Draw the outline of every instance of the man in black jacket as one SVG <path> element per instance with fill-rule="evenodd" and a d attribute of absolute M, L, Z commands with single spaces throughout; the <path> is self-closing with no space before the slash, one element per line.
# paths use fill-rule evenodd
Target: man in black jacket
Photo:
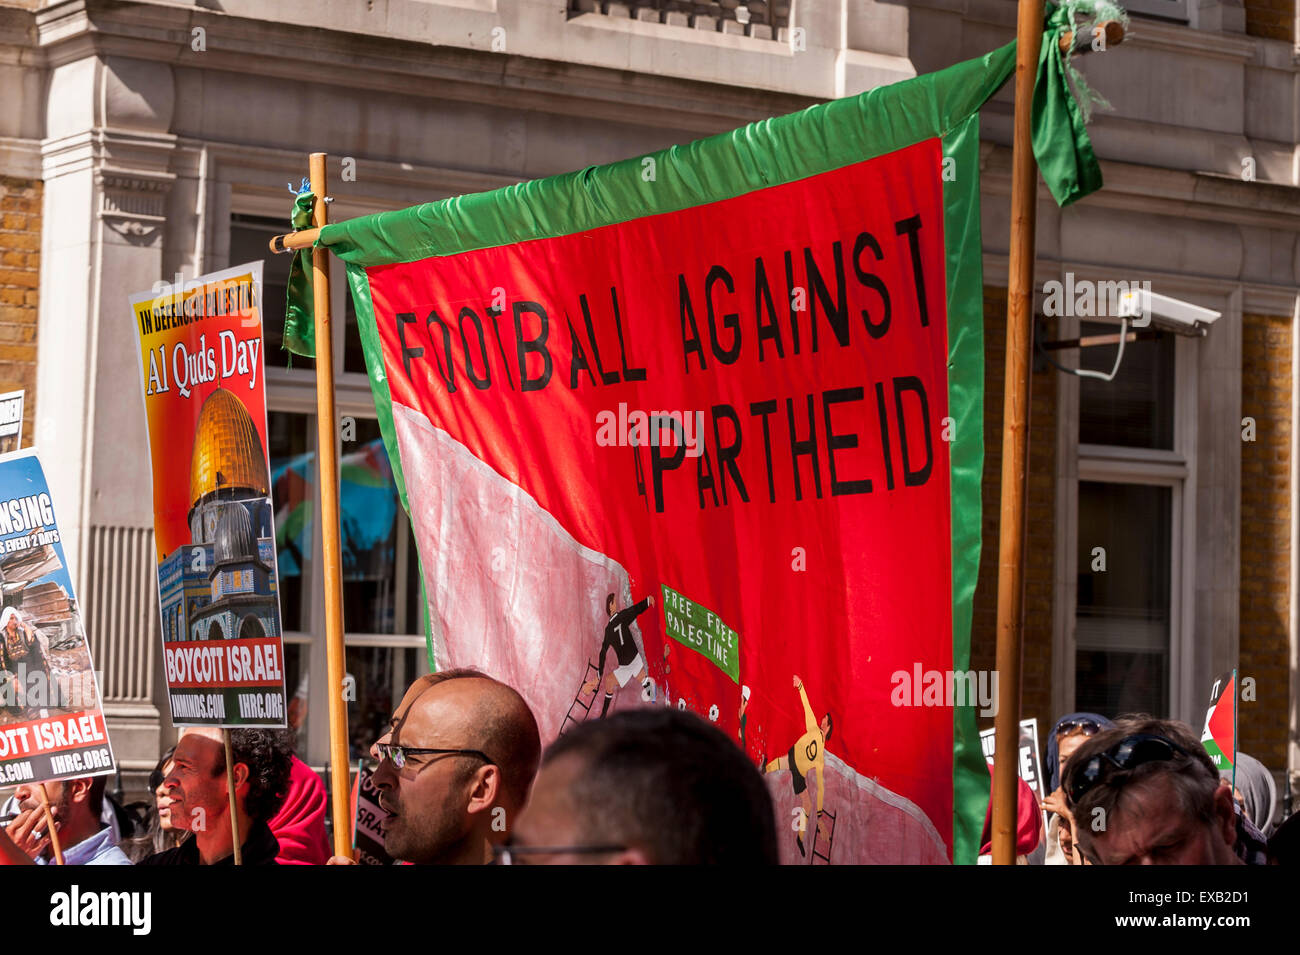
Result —
<path fill-rule="evenodd" d="M 607 596 L 606 611 L 610 616 L 604 632 L 604 637 L 598 659 L 598 678 L 585 682 L 583 692 L 593 692 L 603 679 L 605 692 L 601 713 L 601 718 L 606 715 L 614 694 L 615 687 L 624 687 L 633 677 L 639 682 L 644 690 L 649 691 L 651 685 L 645 660 L 631 630 L 631 625 L 635 618 L 654 605 L 654 598 L 650 594 L 642 601 L 615 613 L 616 596 L 612 593 Z M 605 673 L 606 652 L 613 648 L 618 666 L 609 673 Z"/>
<path fill-rule="evenodd" d="M 177 847 L 144 858 L 140 865 L 229 865 L 233 863 L 233 844 L 224 746 L 220 729 L 211 728 L 191 728 L 184 731 L 174 751 L 172 770 L 163 782 L 172 800 L 170 814 L 173 826 L 190 831 L 191 836 Z M 287 734 L 278 730 L 239 728 L 230 732 L 242 865 L 275 865 L 280 846 L 266 823 L 280 807 L 288 788 L 292 750 Z"/>

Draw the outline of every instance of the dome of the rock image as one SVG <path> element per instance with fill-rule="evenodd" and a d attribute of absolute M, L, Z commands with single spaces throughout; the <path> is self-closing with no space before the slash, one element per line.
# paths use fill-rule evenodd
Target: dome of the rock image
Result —
<path fill-rule="evenodd" d="M 259 435 L 252 419 L 244 405 L 228 390 L 219 388 L 212 392 L 202 405 L 196 430 L 191 462 L 191 506 L 195 505 L 205 496 L 219 490 L 243 489 L 259 496 L 269 495 L 269 483 L 265 456 Z"/>

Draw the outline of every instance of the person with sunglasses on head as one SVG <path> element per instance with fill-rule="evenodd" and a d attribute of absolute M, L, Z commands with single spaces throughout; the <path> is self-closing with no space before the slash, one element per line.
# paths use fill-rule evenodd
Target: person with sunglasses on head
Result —
<path fill-rule="evenodd" d="M 1065 715 L 1056 721 L 1047 737 L 1047 752 L 1044 764 L 1048 796 L 1042 800 L 1041 807 L 1048 815 L 1044 865 L 1063 865 L 1080 864 L 1074 855 L 1070 820 L 1064 794 L 1060 787 L 1064 767 L 1069 758 L 1087 738 L 1113 725 L 1112 721 L 1095 713 L 1081 712 Z"/>
<path fill-rule="evenodd" d="M 492 861 L 492 845 L 504 841 L 526 801 L 540 760 L 541 742 L 536 719 L 518 692 L 474 669 L 456 669 L 423 676 L 410 687 L 394 712 L 389 729 L 370 751 L 380 762 L 371 780 L 378 789 L 380 806 L 389 815 L 385 823 L 385 849 L 392 857 L 413 864 L 486 864 Z M 351 860 L 334 856 L 329 864 L 348 864 Z"/>
<path fill-rule="evenodd" d="M 1222 785 L 1213 762 L 1190 727 L 1180 722 L 1139 716 L 1119 719 L 1114 726 L 1088 737 L 1065 765 L 1063 788 L 1068 809 L 1076 823 L 1071 832 L 1082 855 L 1094 865 L 1212 865 L 1265 864 L 1267 858 L 1261 835 L 1237 809 L 1230 786 Z"/>

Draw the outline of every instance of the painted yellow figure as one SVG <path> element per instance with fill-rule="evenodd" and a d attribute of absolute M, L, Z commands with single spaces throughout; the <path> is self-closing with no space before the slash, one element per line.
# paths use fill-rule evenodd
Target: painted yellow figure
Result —
<path fill-rule="evenodd" d="M 817 825 L 824 838 L 830 838 L 822 818 L 825 789 L 825 744 L 831 735 L 833 722 L 829 711 L 818 721 L 809 702 L 805 687 L 796 674 L 792 684 L 799 692 L 805 716 L 806 731 L 791 747 L 788 753 L 766 764 L 763 771 L 769 773 L 786 769 L 790 769 L 795 794 L 800 797 L 805 821 L 812 816 L 811 796 L 807 788 L 807 777 L 815 772 L 817 789 L 816 810 Z M 796 841 L 801 854 L 806 854 L 802 826 L 796 829 Z"/>

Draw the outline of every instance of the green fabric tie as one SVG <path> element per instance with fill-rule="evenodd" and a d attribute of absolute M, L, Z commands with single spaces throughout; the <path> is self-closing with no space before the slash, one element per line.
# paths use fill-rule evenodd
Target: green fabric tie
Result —
<path fill-rule="evenodd" d="M 1115 20 L 1127 25 L 1128 18 L 1124 11 L 1110 0 L 1066 0 L 1060 7 L 1048 2 L 1044 33 L 1032 103 L 1032 141 L 1034 154 L 1044 179 L 1059 205 L 1065 206 L 1099 189 L 1102 184 L 1100 167 L 1085 128 L 1093 103 L 1109 108 L 1109 104 L 1089 86 L 1072 62 L 1072 51 L 1062 55 L 1058 39 L 1066 32 L 1090 35 L 1094 26 L 1105 20 Z M 1081 13 L 1086 20 L 1077 19 Z"/>
<path fill-rule="evenodd" d="M 286 310 L 282 343 L 283 349 L 303 357 L 315 358 L 311 249 L 302 249 L 293 254 L 287 287 Z M 291 215 L 291 223 L 295 232 L 310 227 L 315 196 L 305 180 L 296 195 Z"/>

